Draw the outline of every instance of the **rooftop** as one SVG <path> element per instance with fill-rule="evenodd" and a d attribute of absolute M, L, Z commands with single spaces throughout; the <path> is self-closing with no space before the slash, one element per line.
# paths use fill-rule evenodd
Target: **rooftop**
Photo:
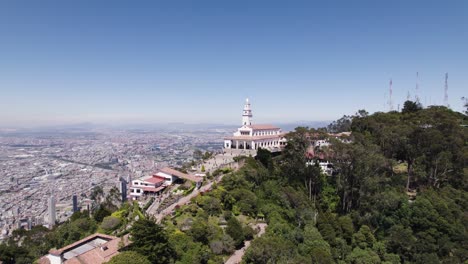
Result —
<path fill-rule="evenodd" d="M 174 169 L 167 167 L 160 169 L 160 173 L 161 172 L 175 176 L 183 179 L 195 182 L 199 182 L 203 180 L 202 178 L 197 177 L 193 175 L 183 173 Z"/>
<path fill-rule="evenodd" d="M 49 250 L 50 255 L 60 257 L 63 259 L 65 264 L 77 264 L 88 263 L 99 264 L 107 262 L 114 256 L 119 254 L 119 242 L 123 241 L 124 245 L 128 245 L 129 243 L 128 235 L 121 238 L 116 237 L 103 234 L 96 233 L 60 249 L 56 250 Z M 50 260 L 47 256 L 40 258 L 39 263 L 50 263 Z"/>
<path fill-rule="evenodd" d="M 154 184 L 162 182 L 166 181 L 165 180 L 164 178 L 156 175 L 151 175 L 153 176 L 148 176 L 141 179 L 143 181 Z"/>
<path fill-rule="evenodd" d="M 256 136 L 250 136 L 246 135 L 236 136 L 225 137 L 224 139 L 233 140 L 244 140 L 248 141 L 253 140 L 272 139 L 275 139 L 280 138 L 285 136 L 285 133 L 281 133 L 283 134 L 270 135 Z"/>
<path fill-rule="evenodd" d="M 161 186 L 156 188 L 154 187 L 148 187 L 144 186 L 146 187 L 137 186 L 137 187 L 142 189 L 143 191 L 150 192 L 158 192 L 166 188 L 166 186 Z"/>
<path fill-rule="evenodd" d="M 66 254 L 66 253 L 74 251 L 77 252 L 81 251 L 81 247 L 83 246 L 85 247 L 90 246 L 94 248 L 106 242 L 116 238 L 116 237 L 108 235 L 97 233 L 92 235 L 91 235 L 73 243 L 60 249 L 52 250 L 49 251 L 50 254 L 55 255 L 57 256 Z M 73 254 L 74 253 L 70 253 L 69 255 Z"/>
<path fill-rule="evenodd" d="M 272 125 L 266 124 L 259 124 L 257 125 L 253 125 L 247 126 L 253 129 L 254 130 L 277 130 L 281 128 Z"/>

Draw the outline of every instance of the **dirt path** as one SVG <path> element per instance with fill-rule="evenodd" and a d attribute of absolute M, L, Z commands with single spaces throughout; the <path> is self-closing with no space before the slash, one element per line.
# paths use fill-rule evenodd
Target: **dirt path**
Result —
<path fill-rule="evenodd" d="M 236 264 L 240 263 L 245 253 L 245 252 L 250 245 L 251 243 L 251 241 L 246 241 L 241 249 L 235 251 L 225 263 L 226 264 Z M 265 223 L 260 223 L 255 226 L 260 228 L 259 234 L 258 232 L 257 237 L 259 237 L 265 233 L 265 228 L 266 230 L 267 224 Z"/>

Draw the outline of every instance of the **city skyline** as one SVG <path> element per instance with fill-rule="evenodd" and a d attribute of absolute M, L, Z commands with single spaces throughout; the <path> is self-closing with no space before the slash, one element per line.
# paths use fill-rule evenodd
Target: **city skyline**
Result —
<path fill-rule="evenodd" d="M 190 2 L 183 4 L 141 2 L 137 5 L 117 2 L 86 2 L 66 3 L 55 1 L 37 3 L 13 2 L 0 4 L 0 71 L 0 127 L 69 124 L 86 122 L 111 124 L 138 123 L 165 123 L 172 122 L 237 124 L 245 97 L 251 98 L 255 123 L 310 121 L 329 121 L 365 108 L 368 112 L 387 111 L 389 82 L 392 78 L 394 110 L 403 104 L 409 91 L 414 99 L 417 71 L 419 75 L 419 98 L 422 105 L 443 104 L 445 73 L 449 73 L 449 104 L 454 111 L 463 111 L 461 96 L 466 96 L 468 62 L 467 1 L 453 1 L 449 3 L 420 1 L 393 1 L 384 5 L 372 1 L 315 3 L 299 1 L 286 6 L 281 2 L 256 2 L 240 1 L 224 3 L 214 1 Z"/>

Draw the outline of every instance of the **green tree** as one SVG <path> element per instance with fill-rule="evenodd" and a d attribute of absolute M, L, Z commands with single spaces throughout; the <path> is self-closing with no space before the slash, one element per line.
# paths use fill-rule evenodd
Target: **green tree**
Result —
<path fill-rule="evenodd" d="M 175 252 L 171 245 L 168 242 L 168 238 L 164 230 L 161 226 L 157 224 L 151 219 L 140 219 L 134 223 L 130 231 L 131 235 L 132 243 L 129 247 L 130 249 L 147 257 L 151 263 L 172 263 L 174 258 Z"/>
<path fill-rule="evenodd" d="M 113 216 L 108 216 L 104 218 L 102 223 L 101 224 L 101 228 L 108 232 L 112 231 L 116 229 L 120 226 L 121 222 L 122 221 L 118 218 Z"/>
<path fill-rule="evenodd" d="M 463 102 L 463 106 L 465 109 L 464 114 L 467 115 L 468 115 L 468 99 L 467 97 L 463 97 L 461 98 Z"/>
<path fill-rule="evenodd" d="M 130 263 L 135 264 L 151 264 L 151 263 L 145 256 L 134 251 L 125 251 L 113 257 L 112 258 L 109 262 L 106 263 L 110 264 L 126 264 Z"/>
<path fill-rule="evenodd" d="M 422 109 L 422 107 L 420 103 L 419 102 L 415 102 L 408 100 L 409 101 L 405 101 L 403 106 L 402 113 L 413 113 L 418 111 Z"/>
<path fill-rule="evenodd" d="M 331 253 L 330 249 L 330 245 L 323 239 L 319 231 L 311 224 L 307 224 L 304 228 L 303 240 L 303 244 L 299 245 L 299 250 L 302 255 L 310 257 L 312 263 L 334 263 Z"/>
<path fill-rule="evenodd" d="M 235 244 L 234 240 L 229 236 L 230 235 L 224 234 L 220 240 L 216 240 L 210 243 L 210 247 L 213 253 L 218 254 L 230 254 L 234 252 L 235 248 Z"/>
<path fill-rule="evenodd" d="M 347 262 L 347 263 L 356 264 L 380 264 L 381 260 L 377 253 L 376 253 L 370 249 L 362 249 L 358 247 L 352 251 L 352 253 L 346 258 Z"/>
<path fill-rule="evenodd" d="M 207 230 L 208 228 L 208 224 L 206 220 L 200 217 L 197 217 L 193 223 L 189 233 L 193 238 L 195 241 L 200 242 L 204 244 L 208 244 L 209 241 L 208 236 Z"/>
<path fill-rule="evenodd" d="M 203 152 L 201 150 L 197 149 L 193 152 L 193 157 L 195 160 L 199 160 L 202 159 L 203 155 Z"/>
<path fill-rule="evenodd" d="M 257 150 L 257 154 L 255 158 L 266 168 L 267 168 L 272 165 L 269 164 L 272 162 L 272 157 L 271 152 L 266 149 L 260 148 L 260 146 Z"/>
<path fill-rule="evenodd" d="M 375 238 L 370 229 L 367 225 L 363 225 L 358 232 L 353 235 L 353 242 L 354 246 L 360 247 L 362 249 L 368 248 L 372 248 L 374 243 L 375 243 Z"/>
<path fill-rule="evenodd" d="M 94 187 L 93 188 L 90 195 L 90 199 L 99 202 L 101 201 L 104 195 L 104 194 L 103 190 L 101 186 L 98 185 Z"/>
<path fill-rule="evenodd" d="M 318 133 L 314 130 L 310 130 L 306 128 L 300 127 L 287 135 L 288 143 L 283 151 L 282 168 L 282 173 L 290 182 L 303 184 L 307 193 L 309 200 L 314 200 L 319 191 L 319 185 L 321 181 L 320 174 L 320 167 L 312 165 L 307 166 L 308 159 L 306 155 L 308 148 L 312 145 L 309 138 L 311 134 Z"/>
<path fill-rule="evenodd" d="M 226 233 L 234 240 L 236 249 L 237 248 L 239 248 L 243 245 L 245 238 L 242 227 L 241 223 L 238 221 L 236 217 L 232 217 L 227 221 Z"/>
<path fill-rule="evenodd" d="M 102 222 L 105 217 L 110 216 L 112 212 L 106 208 L 104 207 L 106 206 L 102 205 L 96 211 L 93 215 L 93 217 L 95 220 L 95 221 L 99 223 Z"/>

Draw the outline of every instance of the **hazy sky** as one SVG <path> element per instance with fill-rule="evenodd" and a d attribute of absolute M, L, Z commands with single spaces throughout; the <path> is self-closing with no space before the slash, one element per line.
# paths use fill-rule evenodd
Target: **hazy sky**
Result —
<path fill-rule="evenodd" d="M 462 108 L 461 96 L 468 96 L 468 1 L 407 1 L 218 1 L 30 1 L 0 1 L 0 126 L 85 122 L 204 122 L 239 123 L 245 97 L 251 98 L 255 122 L 282 122 L 302 120 L 331 120 L 363 108 L 371 112 L 387 110 L 388 83 L 392 77 L 395 108 L 405 100 L 408 91 L 414 96 L 417 71 L 420 76 L 420 97 L 423 104 L 443 104 L 445 72 L 449 72 L 449 104 L 459 112 Z"/>

